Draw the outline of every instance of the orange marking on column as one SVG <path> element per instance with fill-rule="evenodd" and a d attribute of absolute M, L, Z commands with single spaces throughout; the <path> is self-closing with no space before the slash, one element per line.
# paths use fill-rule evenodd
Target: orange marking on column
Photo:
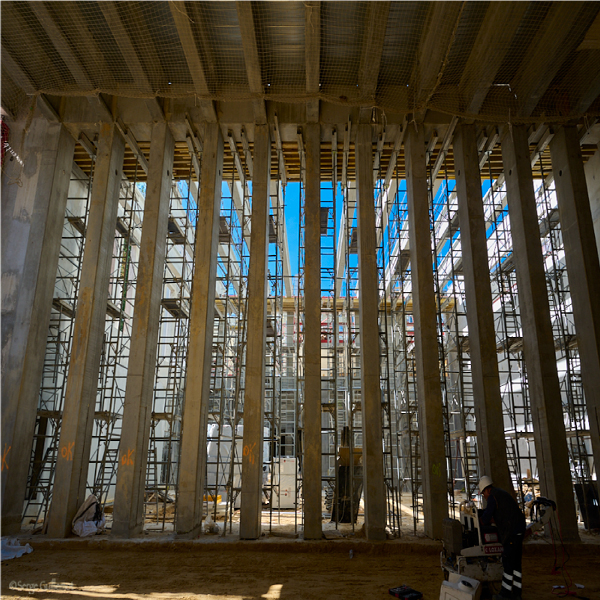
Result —
<path fill-rule="evenodd" d="M 244 456 L 248 456 L 248 458 L 251 464 L 254 464 L 255 462 L 254 448 L 256 447 L 256 442 L 251 445 L 253 446 L 247 446 L 249 445 L 244 446 L 243 453 Z"/>
<path fill-rule="evenodd" d="M 69 442 L 68 445 L 62 447 L 61 450 L 61 456 L 67 460 L 68 461 L 72 461 L 73 459 L 72 451 L 74 444 L 74 442 Z"/>
<path fill-rule="evenodd" d="M 5 444 L 2 456 L 1 469 L 0 469 L 2 472 L 6 466 L 7 471 L 9 467 L 8 464 L 7 457 L 12 447 L 13 446 L 8 446 L 5 442 Z"/>
<path fill-rule="evenodd" d="M 121 460 L 122 464 L 125 465 L 132 465 L 134 464 L 133 459 L 132 457 L 135 451 L 135 449 L 128 449 L 128 450 L 127 454 L 123 454 Z"/>

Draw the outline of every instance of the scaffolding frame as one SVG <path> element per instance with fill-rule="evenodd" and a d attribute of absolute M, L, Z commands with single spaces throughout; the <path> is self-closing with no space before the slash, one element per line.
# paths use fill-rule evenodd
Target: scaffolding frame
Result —
<path fill-rule="evenodd" d="M 60 431 L 70 360 L 81 273 L 95 164 L 95 158 L 92 154 L 89 177 L 75 163 L 72 169 L 66 208 L 45 354 L 32 447 L 26 495 L 24 501 L 23 526 L 27 528 L 31 525 L 35 529 L 44 522 L 51 501 L 55 470 L 58 454 Z"/>
<path fill-rule="evenodd" d="M 533 433 L 533 425 L 525 364 L 523 354 L 523 338 L 517 291 L 517 284 L 504 177 L 493 179 L 488 155 L 481 159 L 485 193 L 483 200 L 487 231 L 488 250 L 494 318 L 504 425 L 508 463 L 518 500 L 523 507 L 527 491 L 526 486 L 530 486 L 534 495 L 537 482 L 535 475 L 537 466 Z"/>
<path fill-rule="evenodd" d="M 412 302 L 412 287 L 408 222 L 408 201 L 405 180 L 400 180 L 396 164 L 395 174 L 395 194 L 389 215 L 388 236 L 389 273 L 387 279 L 390 292 L 393 378 L 396 409 L 395 426 L 398 450 L 397 465 L 401 498 L 403 492 L 409 492 L 412 511 L 413 534 L 416 534 L 418 523 L 423 519 L 423 504 L 419 439 L 418 401 L 416 379 L 416 363 L 414 333 L 414 320 Z"/>
<path fill-rule="evenodd" d="M 195 261 L 195 249 L 200 173 L 194 173 L 193 161 L 190 161 L 187 179 L 171 182 L 168 225 L 162 287 L 155 372 L 149 435 L 144 497 L 144 520 L 146 524 L 152 523 L 152 529 L 160 531 L 172 531 L 176 518 L 181 436 L 187 366 L 192 283 Z"/>
<path fill-rule="evenodd" d="M 433 262 L 434 286 L 436 299 L 438 343 L 440 358 L 440 379 L 442 395 L 449 498 L 451 513 L 456 518 L 461 499 L 470 499 L 476 488 L 480 473 L 478 469 L 473 390 L 468 343 L 468 330 L 465 308 L 466 303 L 464 277 L 462 263 L 462 251 L 458 218 L 458 198 L 453 184 L 448 177 L 447 162 L 445 158 L 438 173 L 438 179 L 433 181 L 430 170 L 430 195 L 433 245 L 435 249 Z"/>
<path fill-rule="evenodd" d="M 295 395 L 294 418 L 295 423 L 293 455 L 297 460 L 298 468 L 296 475 L 295 490 L 297 502 L 294 520 L 294 530 L 296 534 L 303 527 L 304 519 L 303 481 L 304 447 L 304 409 L 305 387 L 304 341 L 305 329 L 305 295 L 304 291 L 305 281 L 305 252 L 306 248 L 305 193 L 306 177 L 304 149 L 299 143 L 298 150 L 301 167 L 298 202 L 298 270 L 295 299 L 295 347 L 296 351 L 294 379 L 295 383 Z"/>
<path fill-rule="evenodd" d="M 377 248 L 376 253 L 377 260 L 379 352 L 383 454 L 384 482 L 386 497 L 386 522 L 388 533 L 399 538 L 402 521 L 401 496 L 399 470 L 393 466 L 400 455 L 399 439 L 397 435 L 397 405 L 393 391 L 394 362 L 392 320 L 392 305 L 390 283 L 391 274 L 388 269 L 392 248 L 386 240 L 389 236 L 389 223 L 383 218 L 389 201 L 384 175 L 381 171 L 380 160 L 375 160 L 373 171 L 373 179 L 375 183 L 375 215 Z M 381 147 L 385 136 L 384 129 L 379 138 Z"/>
<path fill-rule="evenodd" d="M 120 186 L 120 197 L 110 273 L 105 327 L 98 379 L 98 386 L 87 483 L 88 493 L 96 495 L 102 506 L 112 503 L 116 481 L 120 436 L 125 397 L 137 278 L 143 211 L 145 200 L 145 185 L 138 185 L 137 181 L 141 166 L 136 162 L 133 180 L 124 179 Z"/>

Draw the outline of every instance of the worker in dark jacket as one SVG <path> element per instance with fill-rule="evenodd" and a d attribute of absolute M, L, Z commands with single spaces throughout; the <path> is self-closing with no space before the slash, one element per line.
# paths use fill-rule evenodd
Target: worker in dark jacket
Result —
<path fill-rule="evenodd" d="M 511 598 L 520 600 L 522 592 L 522 546 L 526 525 L 525 517 L 516 501 L 510 493 L 494 486 L 490 477 L 484 475 L 479 482 L 479 491 L 487 501 L 486 509 L 481 513 L 480 518 L 483 525 L 489 525 L 493 521 L 497 528 L 503 548 L 502 559 L 503 573 L 501 592 L 495 596 L 493 600 Z"/>

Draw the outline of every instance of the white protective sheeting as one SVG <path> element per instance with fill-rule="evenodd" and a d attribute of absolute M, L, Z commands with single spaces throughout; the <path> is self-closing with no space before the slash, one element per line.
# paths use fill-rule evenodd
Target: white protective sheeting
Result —
<path fill-rule="evenodd" d="M 106 520 L 104 514 L 96 496 L 90 495 L 79 509 L 72 523 L 72 530 L 74 534 L 80 537 L 86 537 L 94 535 L 101 532 L 104 528 Z"/>
<path fill-rule="evenodd" d="M 31 553 L 33 550 L 30 545 L 26 543 L 24 546 L 21 546 L 17 538 L 3 537 L 1 539 L 1 560 L 7 560 L 20 557 L 27 553 Z"/>

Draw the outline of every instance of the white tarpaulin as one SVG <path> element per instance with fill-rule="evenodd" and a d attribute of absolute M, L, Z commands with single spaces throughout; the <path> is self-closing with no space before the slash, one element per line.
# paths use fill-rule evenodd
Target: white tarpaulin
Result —
<path fill-rule="evenodd" d="M 86 537 L 101 532 L 104 528 L 106 520 L 101 507 L 97 499 L 94 495 L 90 495 L 79 509 L 72 523 L 72 529 L 73 533 L 80 537 Z"/>
<path fill-rule="evenodd" d="M 26 543 L 24 546 L 21 546 L 17 538 L 3 537 L 1 539 L 1 560 L 7 560 L 17 558 L 27 553 L 31 553 L 33 550 L 30 545 Z"/>

